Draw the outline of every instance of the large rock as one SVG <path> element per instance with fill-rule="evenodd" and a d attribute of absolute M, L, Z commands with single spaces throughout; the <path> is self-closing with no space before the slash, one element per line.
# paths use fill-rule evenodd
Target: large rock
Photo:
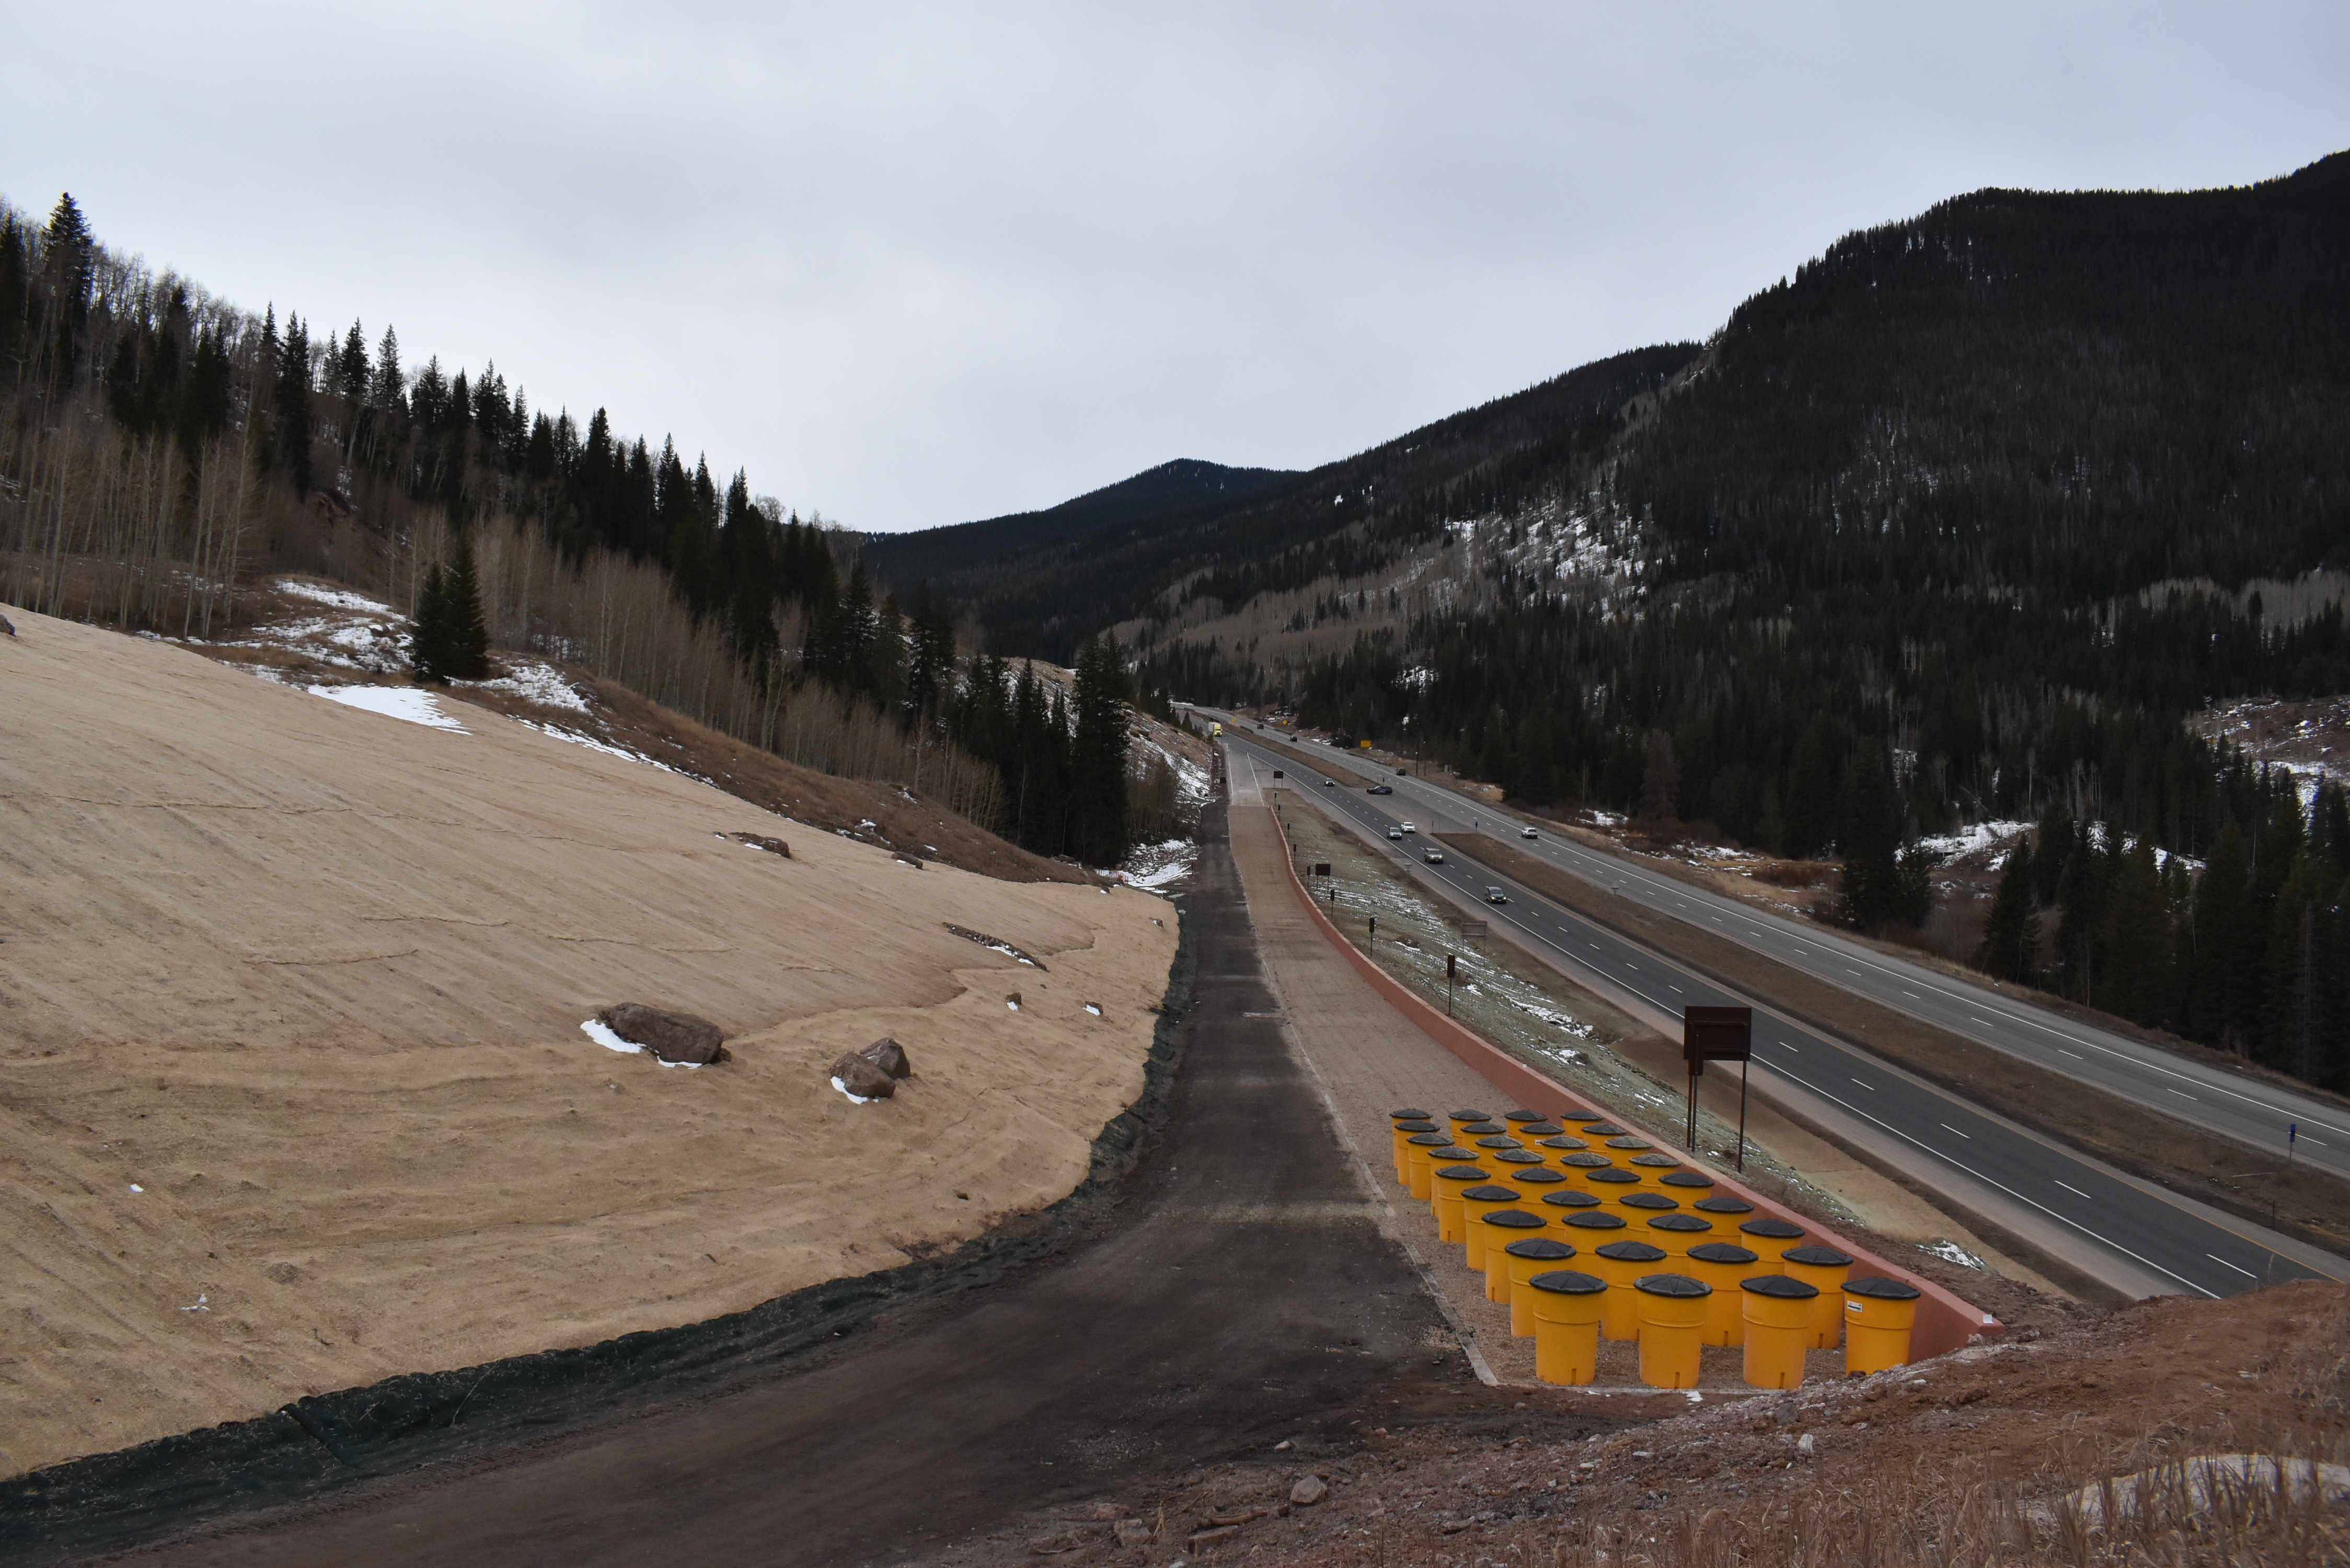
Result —
<path fill-rule="evenodd" d="M 910 1076 L 911 1070 L 906 1053 L 892 1037 L 885 1036 L 862 1048 L 858 1054 L 870 1061 L 893 1079 L 901 1079 Z"/>
<path fill-rule="evenodd" d="M 644 1047 L 662 1062 L 704 1064 L 728 1060 L 719 1026 L 697 1016 L 665 1012 L 631 1002 L 599 1012 L 598 1020 L 623 1040 Z"/>
<path fill-rule="evenodd" d="M 852 1051 L 843 1054 L 831 1066 L 829 1073 L 847 1093 L 867 1099 L 892 1097 L 897 1083 L 885 1070 L 860 1052 Z"/>

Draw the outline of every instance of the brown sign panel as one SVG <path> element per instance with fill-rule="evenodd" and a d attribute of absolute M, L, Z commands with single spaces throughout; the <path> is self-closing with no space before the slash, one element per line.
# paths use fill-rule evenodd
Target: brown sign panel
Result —
<path fill-rule="evenodd" d="M 1693 1067 L 1711 1060 L 1747 1061 L 1751 1056 L 1752 1009 L 1747 1007 L 1692 1006 L 1684 1009 L 1684 1060 Z"/>
<path fill-rule="evenodd" d="M 1314 863 L 1312 874 L 1318 877 L 1328 877 L 1331 874 L 1331 862 Z"/>

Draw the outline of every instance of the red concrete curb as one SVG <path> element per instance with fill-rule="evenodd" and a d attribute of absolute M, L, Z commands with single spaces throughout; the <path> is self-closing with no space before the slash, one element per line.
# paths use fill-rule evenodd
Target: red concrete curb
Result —
<path fill-rule="evenodd" d="M 1284 861 L 1292 887 L 1326 937 L 1372 986 L 1418 1027 L 1517 1103 L 1534 1110 L 1594 1109 L 1561 1085 L 1439 1012 L 1359 950 L 1330 920 L 1297 873 L 1294 856 L 1284 852 Z M 1752 1204 L 1758 1214 L 1784 1220 L 1806 1231 L 1805 1241 L 1823 1241 L 1855 1258 L 1855 1273 L 1874 1272 L 1908 1282 L 1920 1291 L 1912 1338 L 1912 1359 L 1923 1359 L 1963 1345 L 1974 1337 L 2004 1332 L 1996 1319 L 1942 1286 L 1893 1264 L 1812 1220 L 1796 1214 L 1710 1167 L 1718 1190 L 1726 1190 Z M 1631 1133 L 1665 1147 L 1671 1144 L 1609 1109 L 1607 1116 Z M 1287 839 L 1275 813 L 1275 828 L 1286 848 Z"/>

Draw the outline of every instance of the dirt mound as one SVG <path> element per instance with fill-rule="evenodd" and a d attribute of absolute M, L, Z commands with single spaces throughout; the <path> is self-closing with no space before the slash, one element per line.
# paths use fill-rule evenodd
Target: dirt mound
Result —
<path fill-rule="evenodd" d="M 1136 1094 L 1176 937 L 1163 902 L 1138 892 L 904 867 L 882 847 L 795 826 L 688 777 L 463 709 L 469 734 L 345 707 L 165 646 L 29 615 L 0 647 L 0 1352 L 9 1407 L 0 1468 L 27 1467 L 273 1407 L 299 1394 L 707 1318 L 828 1279 L 868 1272 L 1066 1194 L 1086 1172 L 1089 1139 Z M 633 995 L 707 1017 L 734 1059 L 712 1071 L 608 1050 L 583 1028 L 599 1007 Z M 858 1106 L 829 1088 L 823 1066 L 885 1033 L 922 1064 L 890 1102 Z M 1046 958 L 1049 975 L 954 936 L 949 919 Z M 1023 970 L 1024 1009 L 1001 1004 L 1003 969 Z M 789 837 L 787 860 L 727 835 Z"/>

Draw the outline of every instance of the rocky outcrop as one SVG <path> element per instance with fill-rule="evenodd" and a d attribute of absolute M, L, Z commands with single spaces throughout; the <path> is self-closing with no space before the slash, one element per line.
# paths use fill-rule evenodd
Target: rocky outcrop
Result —
<path fill-rule="evenodd" d="M 729 1060 L 718 1025 L 694 1015 L 666 1012 L 629 1002 L 598 1012 L 598 1020 L 624 1041 L 642 1046 L 660 1062 L 707 1064 Z"/>

